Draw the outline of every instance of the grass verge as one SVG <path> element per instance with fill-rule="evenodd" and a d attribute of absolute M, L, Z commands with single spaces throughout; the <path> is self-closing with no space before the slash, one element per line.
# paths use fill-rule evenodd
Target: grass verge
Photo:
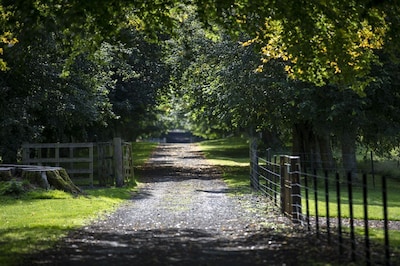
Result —
<path fill-rule="evenodd" d="M 87 195 L 75 197 L 67 193 L 56 190 L 36 190 L 25 193 L 18 196 L 0 196 L 0 265 L 19 265 L 23 256 L 27 254 L 32 253 L 52 247 L 57 240 L 66 235 L 69 231 L 83 226 L 93 220 L 101 217 L 106 213 L 113 211 L 124 201 L 130 198 L 132 193 L 135 188 L 131 187 L 118 188 L 112 187 L 110 188 L 99 188 L 86 190 Z M 140 143 L 134 143 L 134 149 L 135 165 L 144 163 L 154 148 L 156 144 Z"/>
<path fill-rule="evenodd" d="M 249 180 L 249 156 L 248 143 L 245 139 L 236 137 L 219 140 L 205 141 L 198 144 L 211 164 L 218 165 L 222 169 L 225 180 L 230 188 L 246 191 L 250 191 Z M 400 190 L 400 183 L 396 180 L 388 179 L 388 192 L 389 198 L 388 207 L 389 215 L 391 220 L 399 220 L 400 210 L 400 194 L 395 192 Z M 382 219 L 382 191 L 377 184 L 376 186 L 370 185 L 374 188 L 369 191 L 368 198 L 369 205 L 368 207 L 369 219 L 374 219 L 378 220 Z M 358 186 L 353 188 L 354 206 L 355 219 L 363 219 L 362 188 Z M 318 212 L 320 217 L 326 216 L 326 207 L 323 181 L 320 181 L 317 198 L 318 204 Z M 337 203 L 336 194 L 333 181 L 330 185 L 330 193 L 329 208 L 331 217 L 337 217 Z M 400 246 L 400 231 L 390 229 L 389 233 L 390 245 L 397 252 Z M 347 188 L 343 184 L 341 200 L 342 217 L 349 217 L 349 212 L 348 197 L 346 196 Z M 370 238 L 377 243 L 383 243 L 384 233 L 383 229 L 370 229 Z M 310 215 L 315 217 L 315 203 L 313 191 L 310 191 L 309 197 Z M 361 236 L 363 235 L 363 228 L 356 227 L 356 233 Z M 303 204 L 304 212 L 306 204 L 304 199 Z M 302 195 L 305 194 L 303 189 Z"/>
<path fill-rule="evenodd" d="M 223 177 L 229 188 L 236 192 L 240 192 L 244 193 L 249 192 L 250 188 L 249 173 L 249 145 L 246 139 L 239 137 L 230 137 L 230 138 L 207 141 L 200 142 L 199 146 L 207 159 L 210 163 L 219 167 L 220 167 L 223 173 Z"/>

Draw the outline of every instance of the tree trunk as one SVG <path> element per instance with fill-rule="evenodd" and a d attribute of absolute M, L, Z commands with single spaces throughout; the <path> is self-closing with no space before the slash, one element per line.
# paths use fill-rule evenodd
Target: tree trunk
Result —
<path fill-rule="evenodd" d="M 329 133 L 324 133 L 322 134 L 317 136 L 317 140 L 320 148 L 320 154 L 322 162 L 322 166 L 325 171 L 330 171 L 335 169 L 335 162 L 333 156 L 331 145 L 331 141 Z"/>
<path fill-rule="evenodd" d="M 357 171 L 356 150 L 356 136 L 355 131 L 350 129 L 351 130 L 343 130 L 341 138 L 341 146 L 342 154 L 343 166 L 346 174 L 351 172 L 353 179 L 357 178 Z"/>
<path fill-rule="evenodd" d="M 281 148 L 283 145 L 277 134 L 269 130 L 264 130 L 262 133 L 262 140 L 263 142 L 268 148 L 277 149 Z"/>
<path fill-rule="evenodd" d="M 50 185 L 51 186 L 57 189 L 65 191 L 70 193 L 77 194 L 81 194 L 82 190 L 73 183 L 65 169 L 60 169 L 56 171 L 46 172 L 47 176 L 47 179 Z"/>
<path fill-rule="evenodd" d="M 28 180 L 32 184 L 36 185 L 42 188 L 47 189 L 52 188 L 75 194 L 83 194 L 82 190 L 73 183 L 65 169 L 57 167 L 50 167 L 31 166 L 27 167 L 22 167 L 22 175 L 21 173 L 22 178 Z"/>
<path fill-rule="evenodd" d="M 306 121 L 304 122 L 298 123 L 294 125 L 293 134 L 293 145 L 292 154 L 301 156 L 301 162 L 302 166 L 307 167 L 314 169 L 321 167 L 320 149 L 318 145 L 316 136 L 313 130 L 312 124 Z"/>

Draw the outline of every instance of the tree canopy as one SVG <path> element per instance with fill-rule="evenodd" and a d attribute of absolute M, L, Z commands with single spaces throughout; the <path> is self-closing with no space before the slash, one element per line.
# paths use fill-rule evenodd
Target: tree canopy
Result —
<path fill-rule="evenodd" d="M 165 130 L 168 125 L 185 126 L 204 136 L 217 136 L 239 131 L 262 132 L 269 143 L 285 144 L 290 141 L 295 153 L 305 153 L 312 150 L 327 154 L 333 141 L 341 145 L 343 154 L 354 154 L 355 140 L 382 153 L 399 145 L 400 118 L 395 111 L 399 103 L 400 7 L 399 1 L 351 0 L 303 0 L 276 1 L 272 0 L 159 0 L 155 1 L 103 0 L 94 2 L 79 0 L 1 0 L 0 5 L 0 118 L 1 134 L 0 145 L 4 159 L 15 160 L 15 152 L 22 141 L 56 141 L 104 139 L 117 135 L 132 139 Z"/>
<path fill-rule="evenodd" d="M 247 43 L 258 43 L 264 61 L 280 58 L 288 62 L 286 69 L 289 76 L 321 86 L 333 84 L 342 87 L 350 87 L 360 93 L 370 81 L 369 76 L 372 64 L 379 61 L 375 51 L 380 50 L 385 46 L 389 47 L 393 50 L 398 50 L 399 26 L 399 3 L 395 1 L 352 0 L 348 1 L 337 0 L 331 1 L 317 0 L 299 1 L 295 0 L 279 1 L 211 1 L 204 0 L 198 1 L 198 5 L 206 6 L 213 11 L 210 16 L 220 23 L 225 23 L 230 30 L 238 33 L 245 32 L 251 37 Z M 206 18 L 206 9 L 202 10 Z"/>
<path fill-rule="evenodd" d="M 198 17 L 207 25 L 218 25 L 237 35 L 245 32 L 249 38 L 244 44 L 256 43 L 259 47 L 264 62 L 279 58 L 288 62 L 285 68 L 289 76 L 321 86 L 334 84 L 342 88 L 349 87 L 361 93 L 368 83 L 372 81 L 370 75 L 371 65 L 381 62 L 375 52 L 384 48 L 394 56 L 398 55 L 399 19 L 400 8 L 398 1 L 351 0 L 347 1 L 337 0 L 332 1 L 318 0 L 296 1 L 298 0 L 272 1 L 257 0 L 253 1 L 211 0 L 176 1 L 168 0 L 149 1 L 105 0 L 93 2 L 76 0 L 72 1 L 59 0 L 45 1 L 38 0 L 20 1 L 4 1 L 0 4 L 1 24 L 4 29 L 1 40 L 4 45 L 14 45 L 22 36 L 35 38 L 40 27 L 58 27 L 62 33 L 63 40 L 73 52 L 79 53 L 100 44 L 104 40 L 113 36 L 121 29 L 129 25 L 156 36 L 162 32 L 167 33 L 182 19 L 184 7 L 188 5 L 195 6 Z M 1 62 L 2 70 L 7 68 L 3 58 Z M 4 46 L 0 52 L 4 52 Z"/>

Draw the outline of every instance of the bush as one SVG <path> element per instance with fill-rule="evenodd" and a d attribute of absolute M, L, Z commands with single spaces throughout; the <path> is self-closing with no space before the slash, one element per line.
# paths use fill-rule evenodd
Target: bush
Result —
<path fill-rule="evenodd" d="M 0 182 L 0 195 L 14 195 L 16 196 L 25 193 L 25 186 L 24 182 L 19 181 L 15 179 L 10 180 L 12 181 Z"/>

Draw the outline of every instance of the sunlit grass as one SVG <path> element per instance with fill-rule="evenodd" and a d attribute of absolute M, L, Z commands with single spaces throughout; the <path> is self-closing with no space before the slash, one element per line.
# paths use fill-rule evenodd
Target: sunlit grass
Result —
<path fill-rule="evenodd" d="M 400 252 L 400 231 L 396 230 L 389 230 L 388 233 L 390 242 L 390 246 L 393 252 Z M 383 245 L 384 243 L 384 230 L 377 228 L 369 228 L 368 233 L 369 234 L 369 238 L 375 242 L 376 243 Z M 365 229 L 362 227 L 355 227 L 355 233 L 359 235 L 364 236 L 365 234 Z M 346 231 L 349 232 L 349 230 L 347 227 Z"/>
<path fill-rule="evenodd" d="M 229 138 L 227 139 L 202 142 L 200 146 L 209 161 L 214 164 L 219 166 L 223 171 L 225 180 L 230 188 L 250 188 L 249 182 L 249 159 L 248 144 L 245 139 L 239 138 Z M 369 178 L 368 205 L 368 216 L 370 220 L 383 220 L 382 195 L 382 191 L 380 185 L 380 176 L 376 176 L 376 186 Z M 395 179 L 388 179 L 388 211 L 390 220 L 400 220 L 400 187 L 400 182 Z M 362 201 L 362 186 L 353 186 L 354 219 L 364 219 L 364 211 Z M 329 186 L 329 217 L 338 217 L 338 211 L 335 184 L 332 180 Z M 322 217 L 326 216 L 326 206 L 324 186 L 323 180 L 319 180 L 317 197 L 318 207 L 318 215 Z M 349 217 L 349 208 L 348 193 L 346 184 L 341 184 L 341 216 L 344 218 Z M 392 251 L 396 252 L 400 252 L 400 231 L 396 230 L 389 230 L 389 238 Z M 381 245 L 384 241 L 384 232 L 383 228 L 369 229 L 370 240 Z M 311 188 L 309 191 L 309 208 L 310 216 L 316 216 L 314 192 Z M 365 234 L 363 227 L 355 227 L 356 234 L 361 237 Z M 302 192 L 303 198 L 302 203 L 304 215 L 306 211 L 305 191 L 303 187 Z M 348 232 L 349 228 L 344 227 L 343 230 Z M 313 183 L 309 179 L 309 186 Z"/>
<path fill-rule="evenodd" d="M 139 167 L 143 165 L 147 160 L 151 154 L 158 145 L 157 143 L 145 142 L 133 142 L 132 144 L 133 152 L 134 156 L 133 157 L 135 167 Z"/>
<path fill-rule="evenodd" d="M 142 174 L 142 168 L 154 150 L 158 145 L 158 143 L 144 142 L 133 142 L 132 145 L 134 155 L 133 160 L 134 160 L 134 164 L 135 180 L 140 183 L 140 178 Z"/>
<path fill-rule="evenodd" d="M 57 190 L 36 190 L 21 195 L 17 197 L 13 196 L 0 196 L 0 265 L 19 265 L 23 256 L 27 254 L 52 247 L 54 243 L 64 236 L 71 230 L 81 227 L 100 217 L 114 210 L 123 202 L 131 197 L 131 193 L 136 189 L 132 187 L 117 188 L 113 187 L 111 188 L 100 188 L 85 190 L 85 195 L 76 196 Z M 134 158 L 136 158 L 135 165 L 138 167 L 145 162 L 155 146 L 155 144 L 142 143 L 134 143 Z"/>
<path fill-rule="evenodd" d="M 199 144 L 202 151 L 205 155 L 208 161 L 212 164 L 220 167 L 223 172 L 223 177 L 228 186 L 235 191 L 247 191 L 250 189 L 249 184 L 249 146 L 246 139 L 238 137 L 229 138 L 209 141 L 204 141 Z"/>
<path fill-rule="evenodd" d="M 368 180 L 367 200 L 368 206 L 368 219 L 373 220 L 383 220 L 383 206 L 381 181 L 381 177 L 377 175 L 374 187 L 372 180 Z M 400 221 L 400 193 L 397 192 L 400 190 L 400 182 L 396 179 L 387 179 L 387 203 L 389 220 Z M 364 219 L 364 214 L 363 190 L 360 183 L 352 185 L 353 211 L 354 219 Z M 330 217 L 338 217 L 338 209 L 336 187 L 333 180 L 330 180 L 330 184 L 328 188 L 329 195 L 328 204 Z M 326 192 L 323 184 L 324 180 L 318 180 L 319 183 L 317 196 L 318 208 L 318 216 L 327 216 Z M 340 194 L 341 216 L 346 218 L 350 216 L 349 197 L 347 184 L 340 184 Z M 316 203 L 314 190 L 310 187 L 309 192 L 309 206 L 310 215 L 315 216 L 316 212 L 315 203 Z M 306 211 L 306 192 L 303 187 L 302 196 L 303 213 Z M 312 183 L 308 185 L 312 188 Z"/>
<path fill-rule="evenodd" d="M 116 208 L 119 204 L 130 197 L 130 188 L 112 188 L 101 190 L 90 190 L 86 191 L 89 195 L 74 197 L 62 191 L 36 191 L 23 196 L 20 198 L 15 198 L 3 196 L 0 199 L 0 265 L 9 265 L 18 264 L 15 258 L 19 258 L 24 254 L 39 250 L 42 250 L 50 247 L 70 230 L 83 226 L 93 219 L 98 218 L 103 214 L 111 211 Z"/>

